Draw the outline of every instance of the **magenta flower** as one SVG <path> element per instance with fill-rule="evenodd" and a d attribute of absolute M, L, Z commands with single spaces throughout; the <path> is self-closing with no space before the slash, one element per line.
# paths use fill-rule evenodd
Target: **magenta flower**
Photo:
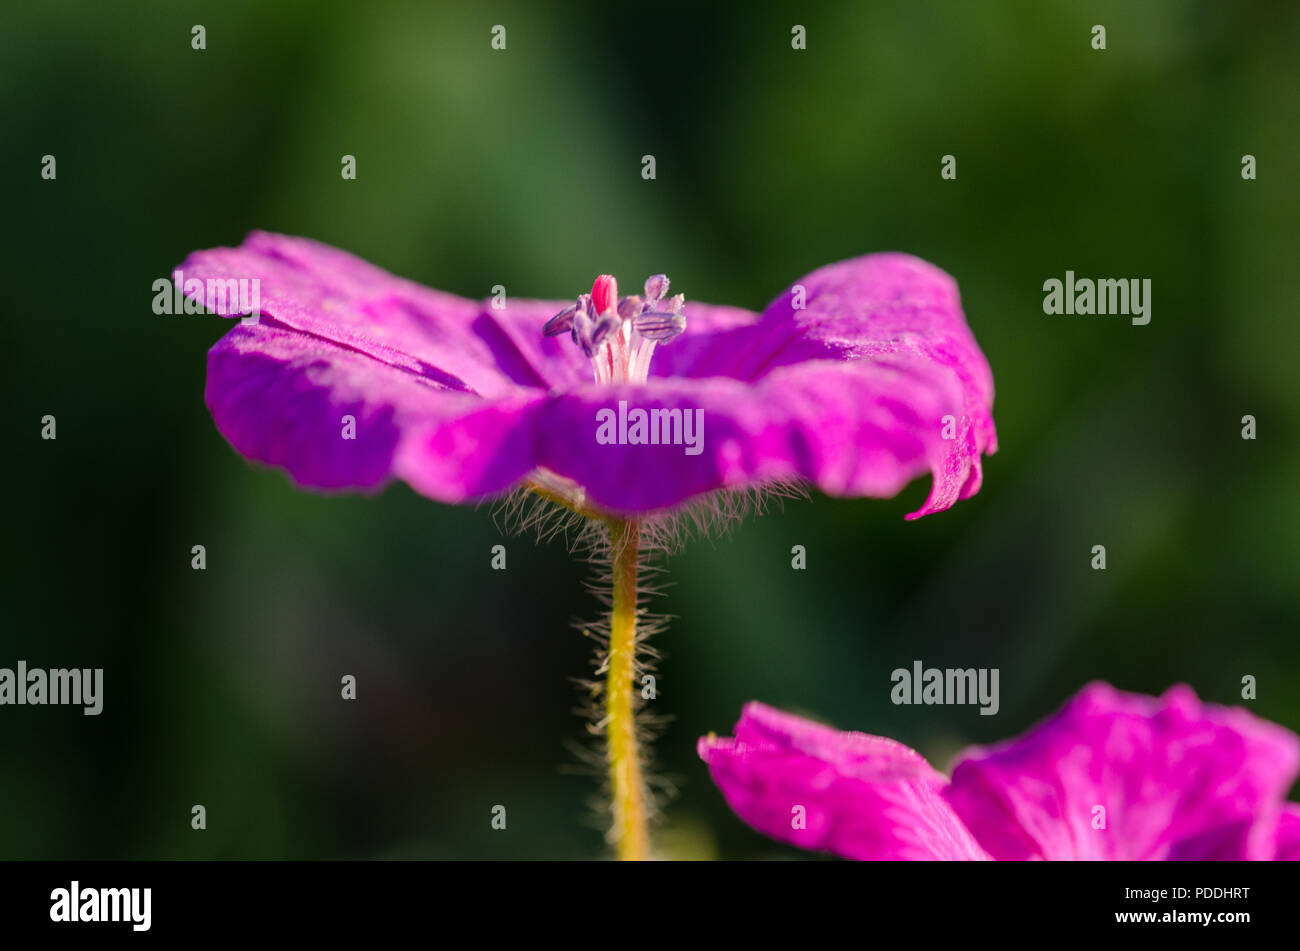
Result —
<path fill-rule="evenodd" d="M 918 753 L 890 739 L 831 729 L 753 702 L 745 707 L 733 738 L 702 737 L 698 750 L 730 806 L 744 821 L 769 836 L 797 846 L 865 860 L 1046 859 L 1178 860 L 1197 859 L 1300 859 L 1300 805 L 1283 801 L 1300 767 L 1300 742 L 1294 733 L 1242 710 L 1201 703 L 1188 686 L 1173 687 L 1160 699 L 1122 692 L 1095 682 L 1078 693 L 1059 712 L 1020 737 L 992 747 L 971 749 L 959 757 L 950 781 L 930 767 Z"/>
<path fill-rule="evenodd" d="M 257 312 L 228 332 L 209 352 L 206 400 L 219 430 L 243 456 L 284 469 L 296 483 L 309 488 L 375 490 L 398 478 L 430 498 L 460 504 L 523 488 L 584 518 L 584 537 L 602 562 L 610 609 L 603 623 L 586 630 L 601 647 L 592 699 L 604 698 L 594 718 L 605 736 L 614 846 L 621 858 L 649 856 L 647 795 L 637 713 L 646 699 L 638 686 L 647 667 L 637 647 L 658 623 L 645 613 L 639 581 L 643 555 L 656 547 L 665 512 L 712 493 L 795 482 L 841 496 L 892 496 L 918 474 L 933 474 L 931 493 L 915 517 L 945 509 L 979 490 L 982 454 L 995 451 L 991 373 L 963 317 L 955 282 L 932 265 L 902 254 L 869 255 L 822 268 L 780 293 L 764 312 L 686 302 L 660 273 L 647 279 L 642 294 L 619 297 L 616 279 L 603 274 L 571 303 L 513 299 L 499 293 L 481 303 L 419 286 L 334 249 L 303 239 L 254 232 L 241 247 L 194 252 L 173 275 L 183 294 L 226 316 Z"/>
<path fill-rule="evenodd" d="M 206 399 L 219 430 L 246 457 L 284 469 L 300 485 L 320 489 L 377 489 L 396 477 L 437 501 L 460 503 L 497 495 L 546 473 L 607 513 L 640 514 L 673 506 L 702 493 L 780 481 L 808 482 L 831 495 L 889 497 L 926 470 L 934 475 L 930 496 L 914 517 L 942 510 L 979 490 L 982 454 L 995 451 L 991 373 L 962 315 L 956 284 L 938 268 L 901 253 L 869 255 L 821 268 L 780 294 L 763 313 L 665 298 L 668 280 L 660 274 L 647 283 L 646 296 L 619 299 L 611 278 L 575 304 L 508 298 L 499 307 L 428 289 L 311 240 L 254 232 L 241 247 L 194 252 L 175 275 L 187 296 L 197 297 L 211 281 L 259 280 L 262 318 L 235 327 L 210 351 Z M 699 452 L 623 439 L 599 444 L 597 413 L 619 410 L 619 401 L 673 421 L 703 419 Z M 229 317 L 240 313 L 234 295 L 219 297 L 215 309 Z M 355 439 L 339 439 L 343 415 L 356 419 Z"/>

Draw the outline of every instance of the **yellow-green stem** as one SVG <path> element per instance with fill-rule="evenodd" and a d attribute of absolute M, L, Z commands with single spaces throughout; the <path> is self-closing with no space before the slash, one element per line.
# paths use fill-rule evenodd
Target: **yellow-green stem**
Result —
<path fill-rule="evenodd" d="M 613 817 L 612 838 L 618 860 L 643 860 L 649 857 L 646 796 L 635 722 L 635 698 L 639 525 L 635 520 L 609 519 L 612 564 L 613 594 L 605 689 L 605 715 Z"/>

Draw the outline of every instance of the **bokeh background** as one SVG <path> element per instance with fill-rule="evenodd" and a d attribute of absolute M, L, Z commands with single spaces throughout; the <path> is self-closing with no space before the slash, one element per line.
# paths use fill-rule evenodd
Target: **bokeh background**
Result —
<path fill-rule="evenodd" d="M 657 710 L 673 718 L 656 749 L 676 792 L 658 837 L 671 857 L 799 857 L 751 832 L 730 814 L 693 752 L 700 733 L 727 732 L 749 698 L 911 743 L 942 767 L 960 746 L 1019 733 L 1094 677 L 1147 693 L 1187 681 L 1206 699 L 1238 703 L 1243 674 L 1259 678 L 1255 713 L 1300 729 L 1300 486 L 1297 288 L 1300 209 L 1300 10 L 1294 3 L 1080 2 L 679 5 L 246 2 L 50 3 L 10 5 L 0 37 L 5 345 L 0 349 L 6 514 L 0 665 L 105 667 L 106 712 L 94 719 L 73 708 L 0 707 L 0 856 L 7 858 L 578 858 L 604 855 L 593 780 L 577 768 L 584 724 L 572 714 L 590 646 L 570 625 L 597 612 L 564 545 L 501 535 L 490 509 L 438 506 L 398 484 L 378 496 L 317 497 L 237 457 L 215 430 L 202 402 L 206 349 L 227 329 L 217 318 L 154 316 L 151 285 L 195 249 L 239 242 L 254 227 L 314 237 L 424 283 L 467 296 L 571 297 L 601 271 L 632 281 L 661 270 L 690 298 L 760 308 L 790 281 L 825 263 L 872 250 L 903 249 L 937 263 L 959 280 L 968 318 L 995 372 L 1000 443 L 978 497 L 912 524 L 928 478 L 891 500 L 801 500 L 671 558 Z M 912 663 L 1001 668 L 1001 711 L 891 705 L 889 672 Z M 1082 276 L 1151 278 L 1153 321 L 1043 316 L 1041 283 L 1070 269 Z M 338 699 L 342 674 L 358 676 L 359 700 Z M 509 570 L 490 571 L 489 549 L 507 544 Z M 341 155 L 357 155 L 358 181 L 340 179 Z M 807 546 L 808 570 L 790 570 L 791 545 Z M 489 810 L 507 805 L 508 831 L 491 831 Z M 1090 570 L 1092 545 L 1107 545 L 1108 570 Z M 208 830 L 190 830 L 193 803 L 207 806 Z M 1242 154 L 1257 156 L 1258 181 L 1241 180 Z M 507 51 L 489 49 L 492 25 L 507 26 Z M 958 180 L 940 180 L 942 155 L 957 156 Z M 791 50 L 791 25 L 807 26 L 808 50 Z M 190 570 L 192 545 L 207 546 L 207 571 Z M 1090 48 L 1092 24 L 1107 26 L 1108 50 Z M 57 441 L 39 439 L 43 415 L 57 416 Z M 39 178 L 43 154 L 57 156 L 57 180 Z M 1242 415 L 1258 418 L 1258 440 L 1240 438 Z M 644 153 L 657 156 L 657 181 L 641 180 Z M 207 50 L 191 50 L 191 25 L 206 26 Z"/>

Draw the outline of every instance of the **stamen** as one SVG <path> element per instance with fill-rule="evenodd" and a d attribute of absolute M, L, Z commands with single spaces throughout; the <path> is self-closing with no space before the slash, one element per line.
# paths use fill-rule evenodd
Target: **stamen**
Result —
<path fill-rule="evenodd" d="M 657 341 L 673 337 L 681 333 L 685 327 L 685 318 L 679 314 L 651 312 L 640 314 L 633 322 L 635 329 L 644 337 Z"/>
<path fill-rule="evenodd" d="M 649 277 L 644 285 L 645 295 L 647 303 L 652 304 L 662 299 L 663 295 L 667 293 L 669 286 L 669 281 L 666 275 L 659 274 Z"/>
<path fill-rule="evenodd" d="M 644 382 L 648 379 L 649 366 L 656 344 L 669 342 L 685 330 L 684 295 L 678 294 L 664 301 L 670 282 L 665 275 L 659 274 L 646 279 L 644 297 L 633 295 L 618 299 L 616 278 L 608 274 L 596 277 L 590 294 L 580 295 L 575 305 L 562 311 L 547 322 L 542 331 L 545 336 L 555 336 L 567 332 L 592 363 L 594 377 L 597 383 Z"/>
<path fill-rule="evenodd" d="M 543 335 L 549 337 L 570 332 L 572 328 L 574 314 L 577 307 L 569 307 L 549 320 L 543 327 Z"/>

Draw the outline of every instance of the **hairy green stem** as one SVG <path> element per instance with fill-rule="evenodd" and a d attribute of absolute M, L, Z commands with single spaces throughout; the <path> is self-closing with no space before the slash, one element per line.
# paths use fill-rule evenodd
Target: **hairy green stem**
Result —
<path fill-rule="evenodd" d="M 635 718 L 638 568 L 640 525 L 636 520 L 609 519 L 613 591 L 605 686 L 605 722 L 613 820 L 610 836 L 619 860 L 643 860 L 649 857 L 648 809 Z"/>

